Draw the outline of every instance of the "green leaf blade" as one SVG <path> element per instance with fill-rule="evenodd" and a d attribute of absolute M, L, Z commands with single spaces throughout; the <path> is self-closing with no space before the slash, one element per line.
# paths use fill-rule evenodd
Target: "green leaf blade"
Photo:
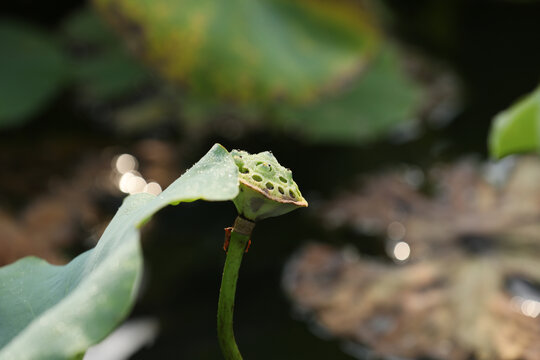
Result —
<path fill-rule="evenodd" d="M 231 200 L 238 192 L 238 170 L 229 154 L 222 146 L 216 144 L 205 156 L 159 196 L 147 194 L 138 194 L 127 197 L 94 249 L 81 254 L 65 266 L 54 266 L 36 258 L 25 258 L 0 270 L 0 358 L 8 360 L 29 359 L 70 359 L 86 351 L 88 347 L 98 342 L 111 332 L 128 313 L 133 304 L 142 270 L 142 258 L 138 227 L 158 210 L 171 203 L 201 199 L 210 200 Z"/>
<path fill-rule="evenodd" d="M 138 232 L 133 228 L 124 228 L 114 233 L 118 237 L 104 238 L 119 241 L 110 241 L 99 249 L 87 251 L 65 266 L 54 266 L 35 258 L 25 258 L 12 265 L 5 268 L 0 272 L 0 312 L 2 319 L 0 334 L 3 347 L 0 351 L 0 359 L 66 359 L 86 350 L 89 346 L 99 341 L 112 331 L 130 309 L 142 267 Z M 124 217 L 118 217 L 110 223 L 112 227 L 117 227 Z M 7 329 L 10 336 L 4 336 Z M 11 282 L 5 282 L 11 277 Z"/>
<path fill-rule="evenodd" d="M 519 100 L 508 109 L 498 114 L 494 119 L 489 136 L 489 150 L 492 157 L 499 158 L 515 153 L 519 153 L 540 150 L 540 87 L 532 93 Z"/>

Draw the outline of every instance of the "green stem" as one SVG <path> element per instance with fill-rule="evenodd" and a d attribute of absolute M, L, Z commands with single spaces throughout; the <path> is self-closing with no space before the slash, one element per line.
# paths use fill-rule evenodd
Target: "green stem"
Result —
<path fill-rule="evenodd" d="M 220 292 L 218 306 L 218 338 L 225 360 L 241 360 L 242 358 L 235 341 L 233 326 L 233 320 L 234 306 L 236 287 L 241 261 L 250 237 L 250 235 L 239 232 L 238 222 L 244 222 L 248 221 L 237 217 L 234 228 L 231 233 L 226 259 L 224 267 Z"/>

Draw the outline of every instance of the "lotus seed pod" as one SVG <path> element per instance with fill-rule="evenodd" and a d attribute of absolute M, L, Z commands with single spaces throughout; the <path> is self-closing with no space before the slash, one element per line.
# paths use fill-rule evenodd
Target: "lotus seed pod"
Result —
<path fill-rule="evenodd" d="M 248 220 L 255 221 L 270 217 L 282 215 L 300 207 L 307 207 L 308 203 L 302 196 L 297 185 L 293 180 L 291 170 L 281 166 L 271 152 L 262 152 L 258 154 L 250 154 L 244 151 L 237 150 L 233 150 L 231 154 L 239 170 L 240 190 L 239 194 L 233 201 L 239 214 Z"/>

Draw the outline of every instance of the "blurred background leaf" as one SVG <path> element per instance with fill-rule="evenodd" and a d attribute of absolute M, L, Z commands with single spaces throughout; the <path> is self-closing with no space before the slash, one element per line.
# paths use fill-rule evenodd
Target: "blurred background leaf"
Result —
<path fill-rule="evenodd" d="M 489 134 L 489 142 L 490 152 L 493 157 L 500 158 L 515 153 L 540 150 L 540 87 L 533 92 L 522 98 L 506 110 L 498 114 L 495 118 Z"/>
<path fill-rule="evenodd" d="M 83 98 L 96 102 L 106 102 L 120 98 L 142 87 L 149 80 L 149 71 L 132 56 L 92 8 L 86 8 L 75 13 L 68 18 L 63 27 L 63 33 L 67 43 L 72 44 L 71 48 L 72 72 L 77 87 L 82 93 Z"/>
<path fill-rule="evenodd" d="M 266 129 L 279 134 L 283 133 L 309 143 L 346 144 L 357 144 L 378 138 L 399 126 L 417 119 L 425 101 L 422 95 L 427 93 L 427 86 L 412 78 L 406 71 L 404 64 L 404 54 L 395 45 L 387 45 L 366 68 L 363 73 L 342 90 L 307 104 L 293 104 L 285 102 L 262 104 L 250 102 L 241 104 L 228 102 L 222 99 L 206 98 L 162 84 L 159 90 L 148 98 L 135 104 L 129 104 L 114 114 L 115 122 L 123 132 L 147 129 L 168 116 L 175 118 L 178 125 L 191 133 L 201 134 L 215 131 L 228 138 L 236 138 L 250 129 Z"/>
<path fill-rule="evenodd" d="M 352 75 L 359 72 L 375 49 L 378 35 L 372 19 L 359 2 L 341 0 L 330 3 L 319 1 L 285 1 L 281 0 L 263 1 L 232 1 L 225 3 L 213 0 L 200 1 L 146 0 L 127 1 L 117 0 L 96 0 L 95 4 L 114 26 L 118 29 L 141 56 L 170 80 L 184 84 L 192 91 L 198 94 L 230 98 L 242 101 L 281 98 L 299 101 L 305 101 L 313 98 L 325 89 L 338 87 Z"/>
<path fill-rule="evenodd" d="M 310 106 L 291 108 L 282 107 L 277 110 L 280 114 L 283 125 L 302 135 L 309 140 L 319 142 L 352 143 L 378 136 L 407 120 L 411 120 L 416 115 L 421 94 L 421 88 L 406 76 L 401 65 L 397 49 L 387 46 L 370 65 L 363 76 L 358 79 L 346 90 Z"/>
<path fill-rule="evenodd" d="M 95 1 L 96 6 L 124 37 L 119 39 L 92 7 L 84 7 L 66 17 L 57 32 L 64 46 L 55 46 L 57 79 L 50 81 L 42 75 L 38 80 L 47 81 L 42 92 L 39 87 L 31 87 L 40 97 L 19 96 L 17 101 L 2 97 L 7 104 L 0 109 L 0 118 L 26 120 L 53 96 L 46 96 L 67 83 L 76 89 L 77 100 L 123 134 L 138 134 L 164 124 L 171 124 L 183 132 L 200 137 L 216 134 L 233 139 L 255 130 L 269 130 L 279 134 L 286 134 L 305 142 L 359 144 L 382 136 L 400 124 L 417 118 L 422 105 L 421 96 L 427 90 L 403 66 L 405 55 L 396 46 L 390 43 L 375 19 L 375 13 L 371 7 L 345 0 L 330 4 L 300 1 L 285 3 L 279 0 L 259 1 L 249 5 L 239 2 L 230 7 L 244 16 L 231 24 L 230 8 L 222 9 L 211 1 L 203 3 L 176 3 L 163 0 L 152 4 L 141 1 L 130 3 L 114 0 Z M 54 36 L 42 31 L 38 47 L 48 46 L 41 38 Z M 10 95 L 29 92 L 2 90 Z M 16 112 L 16 117 L 4 115 L 9 109 Z M 22 81 L 20 86 L 31 86 L 28 81 Z M 9 73 L 10 66 L 2 66 L 3 71 Z M 33 74 L 17 70 L 13 73 Z M 164 76 L 153 76 L 153 71 Z M 141 59 L 134 57 L 134 51 Z"/>
<path fill-rule="evenodd" d="M 53 37 L 27 24 L 12 21 L 2 20 L 0 24 L 0 82 L 0 128 L 11 126 L 23 122 L 41 110 L 61 89 L 67 80 L 66 65 L 66 60 L 59 45 Z"/>

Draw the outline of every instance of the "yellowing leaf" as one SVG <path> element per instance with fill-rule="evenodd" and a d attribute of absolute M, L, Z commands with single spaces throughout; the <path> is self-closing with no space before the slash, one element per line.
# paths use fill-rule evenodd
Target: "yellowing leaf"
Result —
<path fill-rule="evenodd" d="M 236 0 L 230 1 L 204 0 L 94 0 L 95 4 L 143 58 L 169 79 L 187 85 L 193 93 L 243 100 L 265 100 L 271 98 L 285 98 L 301 101 L 312 99 L 326 89 L 338 86 L 360 70 L 374 51 L 378 35 L 367 12 L 358 2 L 346 0 L 329 1 L 311 0 Z"/>

